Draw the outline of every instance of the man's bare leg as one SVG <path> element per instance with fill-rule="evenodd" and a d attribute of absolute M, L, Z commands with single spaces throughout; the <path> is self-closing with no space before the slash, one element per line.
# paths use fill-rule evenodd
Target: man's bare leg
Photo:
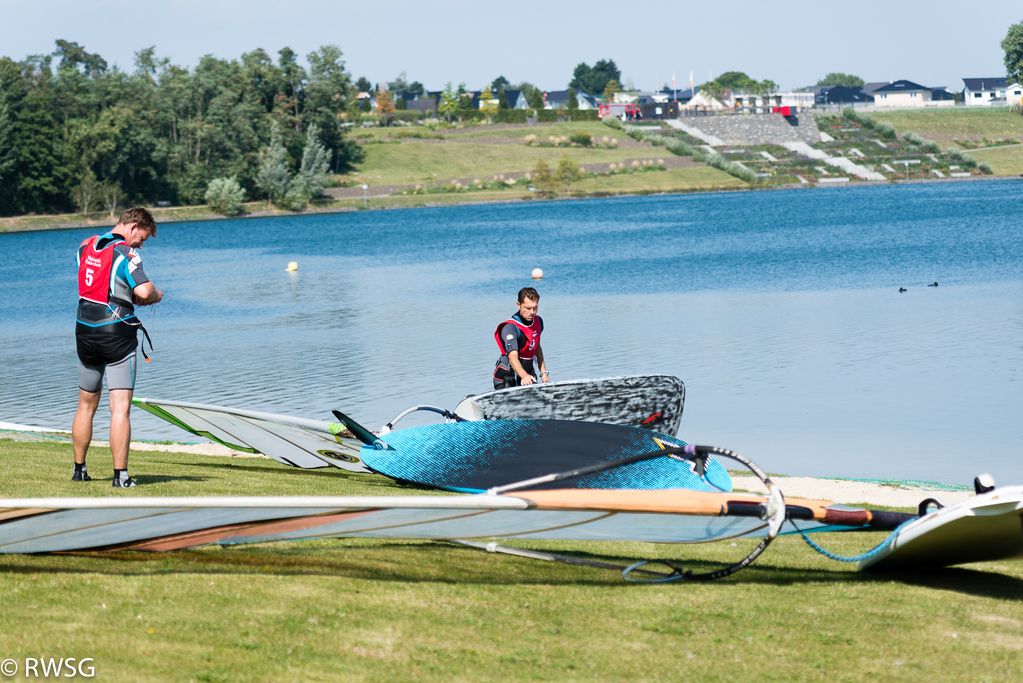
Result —
<path fill-rule="evenodd" d="M 115 470 L 126 470 L 131 436 L 131 430 L 129 414 L 133 391 L 128 389 L 117 389 L 108 391 L 111 414 L 110 442 L 113 458 L 113 466 Z"/>
<path fill-rule="evenodd" d="M 87 392 L 79 389 L 79 405 L 73 423 L 72 433 L 74 456 L 74 463 L 80 465 L 85 464 L 88 450 L 91 442 L 93 431 L 93 420 L 101 398 L 101 392 Z"/>

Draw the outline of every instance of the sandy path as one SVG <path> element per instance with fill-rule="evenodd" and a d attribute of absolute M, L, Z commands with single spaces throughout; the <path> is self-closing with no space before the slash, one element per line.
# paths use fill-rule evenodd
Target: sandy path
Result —
<path fill-rule="evenodd" d="M 780 477 L 773 480 L 785 496 L 815 500 L 826 500 L 838 503 L 853 505 L 863 504 L 893 507 L 915 507 L 922 501 L 928 498 L 936 498 L 947 505 L 957 503 L 974 495 L 973 491 L 957 491 L 929 490 L 846 480 L 800 477 Z M 756 493 L 766 493 L 766 489 L 755 477 L 733 477 L 733 488 L 737 491 L 746 491 Z"/>

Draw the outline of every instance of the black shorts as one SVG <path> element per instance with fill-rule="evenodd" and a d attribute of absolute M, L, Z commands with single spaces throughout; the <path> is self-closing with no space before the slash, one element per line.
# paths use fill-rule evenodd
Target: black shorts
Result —
<path fill-rule="evenodd" d="M 87 366 L 99 366 L 118 362 L 137 349 L 137 329 L 129 327 L 130 335 L 107 332 L 96 332 L 97 328 L 93 328 L 76 322 L 76 336 L 77 354 L 80 361 Z"/>

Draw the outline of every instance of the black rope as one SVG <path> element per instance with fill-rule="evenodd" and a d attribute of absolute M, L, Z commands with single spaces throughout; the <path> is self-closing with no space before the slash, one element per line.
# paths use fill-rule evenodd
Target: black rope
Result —
<path fill-rule="evenodd" d="M 769 526 L 768 533 L 751 553 L 741 560 L 727 567 L 710 572 L 696 574 L 668 560 L 646 560 L 635 563 L 622 572 L 622 577 L 627 581 L 639 583 L 662 583 L 680 580 L 689 581 L 712 581 L 732 575 L 752 564 L 767 548 L 779 532 L 786 515 L 786 508 L 784 498 L 767 475 L 753 462 L 738 454 L 724 448 L 699 446 L 686 446 L 683 450 L 689 455 L 702 455 L 705 461 L 707 456 L 714 454 L 734 460 L 749 468 L 767 487 L 771 498 L 776 493 L 781 502 L 772 512 L 770 498 L 767 506 L 761 505 L 759 517 L 767 521 Z M 666 577 L 647 580 L 630 578 L 629 574 L 648 564 L 662 564 L 671 569 L 672 573 Z"/>

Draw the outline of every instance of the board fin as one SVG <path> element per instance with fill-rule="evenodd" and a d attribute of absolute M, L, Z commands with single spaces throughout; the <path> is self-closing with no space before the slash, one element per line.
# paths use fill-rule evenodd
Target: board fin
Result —
<path fill-rule="evenodd" d="M 343 413 L 337 410 L 332 410 L 332 414 L 358 439 L 366 445 L 371 446 L 377 450 L 395 450 L 384 441 Z"/>

